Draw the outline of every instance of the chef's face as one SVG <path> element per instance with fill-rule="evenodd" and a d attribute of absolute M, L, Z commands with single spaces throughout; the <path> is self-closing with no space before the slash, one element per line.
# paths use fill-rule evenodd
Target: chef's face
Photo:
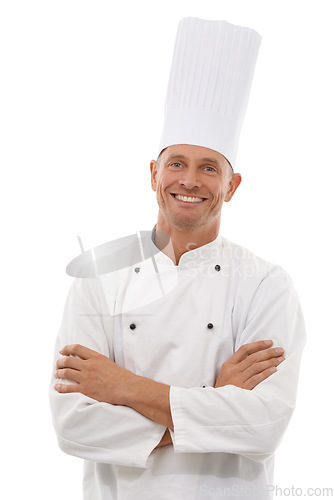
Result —
<path fill-rule="evenodd" d="M 219 225 L 222 206 L 224 201 L 230 201 L 241 181 L 241 174 L 234 174 L 230 165 L 223 155 L 213 150 L 199 146 L 185 145 L 174 145 L 167 148 L 162 152 L 157 161 L 151 160 L 151 182 L 152 188 L 157 194 L 157 199 L 160 211 L 168 227 L 175 227 L 184 231 L 191 231 L 203 227 L 208 228 Z"/>

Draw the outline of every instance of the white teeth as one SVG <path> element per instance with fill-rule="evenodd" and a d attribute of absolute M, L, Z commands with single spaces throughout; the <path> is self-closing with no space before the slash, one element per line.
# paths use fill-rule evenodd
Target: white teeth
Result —
<path fill-rule="evenodd" d="M 189 202 L 194 203 L 198 203 L 204 200 L 202 198 L 192 197 L 188 197 L 180 195 L 175 195 L 175 198 L 181 201 Z"/>

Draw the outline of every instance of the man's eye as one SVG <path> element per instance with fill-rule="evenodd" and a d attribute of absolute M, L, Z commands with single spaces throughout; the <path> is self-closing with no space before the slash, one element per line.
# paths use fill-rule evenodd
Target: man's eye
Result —
<path fill-rule="evenodd" d="M 206 170 L 211 171 L 209 172 L 213 172 L 216 170 L 214 168 L 210 166 L 206 166 L 205 169 Z"/>
<path fill-rule="evenodd" d="M 172 166 L 181 167 L 181 164 L 177 162 L 175 162 L 170 165 Z"/>

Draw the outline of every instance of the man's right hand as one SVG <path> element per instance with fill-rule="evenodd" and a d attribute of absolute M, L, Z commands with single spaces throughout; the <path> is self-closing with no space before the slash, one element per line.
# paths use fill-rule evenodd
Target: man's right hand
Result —
<path fill-rule="evenodd" d="M 277 366 L 285 359 L 283 355 L 284 349 L 280 347 L 276 348 L 269 348 L 274 343 L 270 340 L 265 340 L 242 345 L 234 355 L 223 364 L 215 384 L 215 388 L 222 387 L 228 385 L 233 385 L 245 389 L 251 390 L 264 380 L 277 371 Z"/>

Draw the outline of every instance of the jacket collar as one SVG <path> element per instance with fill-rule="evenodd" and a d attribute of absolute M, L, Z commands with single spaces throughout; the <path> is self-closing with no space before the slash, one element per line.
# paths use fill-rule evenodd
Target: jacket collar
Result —
<path fill-rule="evenodd" d="M 154 255 L 155 262 L 160 266 L 167 267 L 184 268 L 205 266 L 214 262 L 222 259 L 223 241 L 223 237 L 219 234 L 213 241 L 194 249 L 185 252 L 181 257 L 177 266 L 175 264 L 173 260 L 162 251 L 160 251 Z M 152 235 L 152 244 L 157 248 L 154 243 L 154 229 Z"/>

